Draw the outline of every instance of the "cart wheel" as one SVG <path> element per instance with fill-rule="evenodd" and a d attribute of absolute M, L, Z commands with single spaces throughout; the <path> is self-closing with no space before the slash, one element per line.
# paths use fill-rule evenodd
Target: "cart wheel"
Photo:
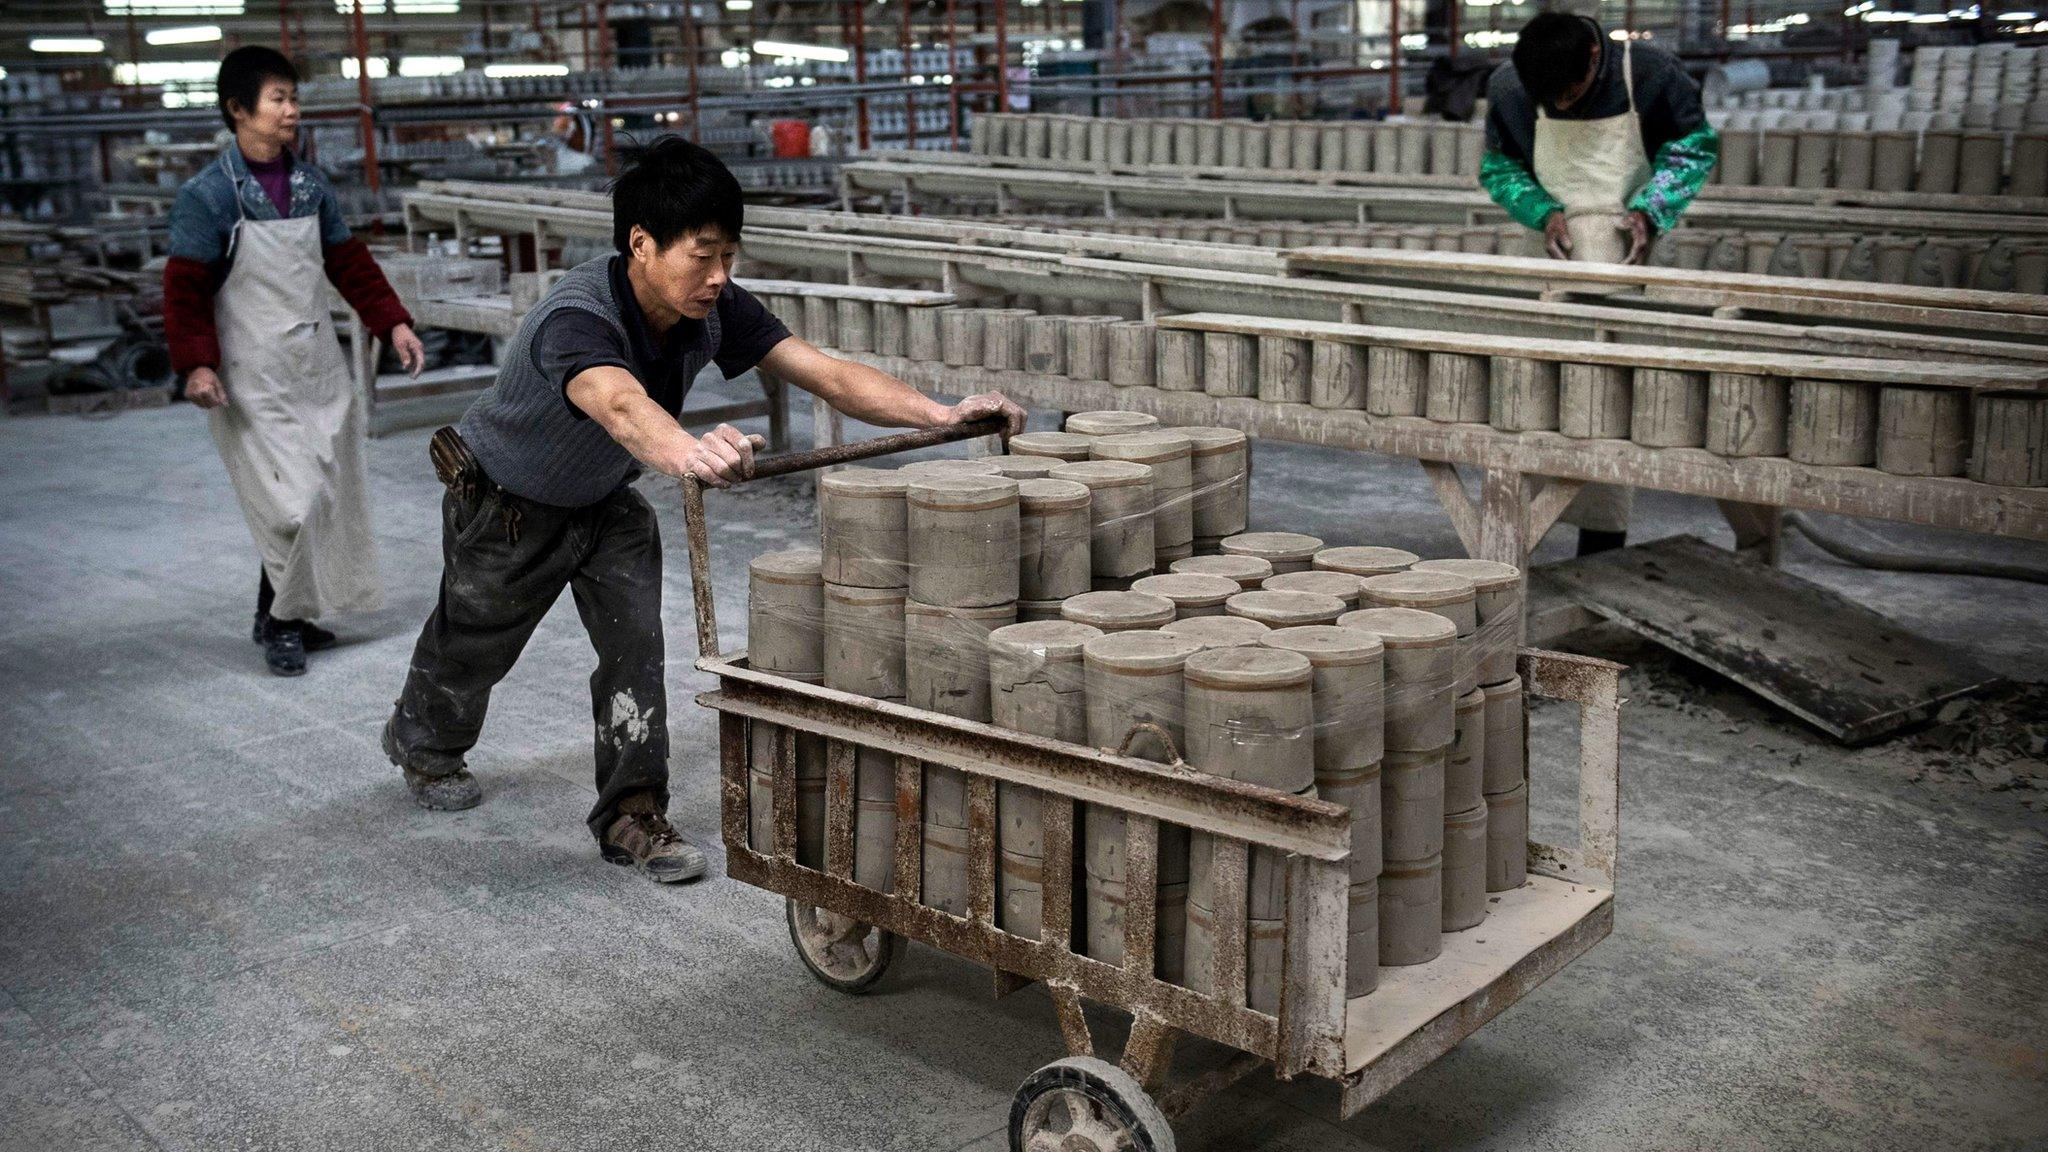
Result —
<path fill-rule="evenodd" d="M 814 906 L 802 905 L 792 900 L 787 902 L 787 916 L 791 938 L 801 960 L 814 976 L 829 987 L 848 994 L 863 994 L 879 981 L 903 951 L 903 939 L 894 934 Z"/>
<path fill-rule="evenodd" d="M 1012 1152 L 1174 1152 L 1175 1142 L 1167 1119 L 1141 1085 L 1117 1066 L 1093 1057 L 1069 1057 L 1042 1067 L 1025 1080 L 1013 1100 L 1009 1124 L 1009 1144 Z"/>

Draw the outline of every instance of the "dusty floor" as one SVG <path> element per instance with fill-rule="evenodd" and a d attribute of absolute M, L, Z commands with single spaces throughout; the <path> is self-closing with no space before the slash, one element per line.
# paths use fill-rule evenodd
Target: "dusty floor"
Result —
<path fill-rule="evenodd" d="M 883 993 L 851 1000 L 817 986 L 792 957 L 778 899 L 718 878 L 668 891 L 600 862 L 581 824 L 591 788 L 587 644 L 568 603 L 557 606 L 502 689 L 473 764 L 489 792 L 483 807 L 454 817 L 417 811 L 374 744 L 438 577 L 437 492 L 419 431 L 372 443 L 375 519 L 389 606 L 339 626 L 347 642 L 296 682 L 267 677 L 247 633 L 256 562 L 200 418 L 186 407 L 98 421 L 41 418 L 0 422 L 0 1022 L 0 1149 L 440 1148 L 999 1149 L 1012 1090 L 1060 1047 L 1041 992 L 991 1001 L 983 971 L 917 948 Z M 1714 677 L 1616 636 L 1586 636 L 1587 647 L 1630 661 L 1620 893 L 1615 935 L 1449 1056 L 1358 1117 L 1339 1123 L 1333 1085 L 1251 1081 L 1181 1124 L 1182 1149 L 2021 1148 L 2048 1145 L 2048 861 L 2038 690 L 1873 749 L 1841 751 Z M 1260 525 L 1456 555 L 1456 543 L 1413 462 L 1262 446 L 1255 504 Z M 2048 619 L 2039 585 L 1852 571 L 1797 543 L 1788 567 L 1971 648 L 2010 676 L 2048 681 Z M 667 514 L 676 821 L 717 853 L 712 722 L 698 707 L 679 523 Z M 809 532 L 808 484 L 787 479 L 714 500 L 722 620 L 740 625 L 744 559 Z M 1537 714 L 1536 832 L 1560 836 L 1572 815 L 1564 713 Z M 1639 507 L 1649 535 L 1688 530 L 1725 542 L 1710 504 L 1652 495 Z M 1985 542 L 1900 533 L 1938 548 L 1985 548 Z"/>

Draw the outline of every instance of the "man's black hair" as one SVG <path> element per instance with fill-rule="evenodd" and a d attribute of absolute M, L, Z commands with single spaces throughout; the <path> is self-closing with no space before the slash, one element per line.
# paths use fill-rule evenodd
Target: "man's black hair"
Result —
<path fill-rule="evenodd" d="M 631 229 L 638 224 L 662 248 L 679 238 L 711 227 L 720 230 L 728 241 L 738 242 L 743 224 L 743 193 L 737 180 L 718 158 L 705 149 L 671 133 L 621 151 L 626 166 L 612 185 L 615 248 L 622 254 L 629 254 Z"/>
<path fill-rule="evenodd" d="M 265 81 L 279 79 L 298 84 L 300 75 L 289 59 L 275 49 L 252 45 L 235 49 L 222 60 L 218 74 L 216 88 L 219 112 L 230 130 L 236 126 L 229 105 L 238 106 L 245 115 L 253 114 L 258 106 Z"/>
<path fill-rule="evenodd" d="M 1531 99 L 1546 107 L 1553 107 L 1566 90 L 1586 78 L 1599 37 L 1599 27 L 1588 18 L 1559 11 L 1546 11 L 1534 16 L 1521 31 L 1512 54 L 1512 61 L 1518 76 Z"/>

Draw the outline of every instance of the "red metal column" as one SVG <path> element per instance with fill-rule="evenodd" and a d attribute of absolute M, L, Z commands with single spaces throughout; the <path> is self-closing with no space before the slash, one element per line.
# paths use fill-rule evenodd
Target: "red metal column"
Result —
<path fill-rule="evenodd" d="M 590 7 L 587 2 L 579 5 L 581 52 L 580 68 L 587 70 L 591 68 L 591 36 Z"/>
<path fill-rule="evenodd" d="M 701 52 L 701 39 L 694 15 L 692 4 L 686 2 L 682 7 L 684 19 L 686 66 L 691 127 L 690 140 L 701 144 L 701 131 L 699 63 Z"/>
<path fill-rule="evenodd" d="M 1112 26 L 1110 31 L 1111 53 L 1111 116 L 1123 117 L 1123 90 L 1121 82 L 1125 61 L 1123 0 L 1114 0 L 1112 7 Z"/>
<path fill-rule="evenodd" d="M 373 193 L 381 191 L 381 174 L 377 157 L 371 81 L 367 60 L 368 45 L 363 13 L 362 0 L 353 0 L 351 16 L 353 47 L 358 66 L 359 127 L 364 156 L 365 183 Z"/>
<path fill-rule="evenodd" d="M 996 28 L 995 54 L 997 106 L 996 111 L 1000 113 L 1009 111 L 1007 66 L 1008 52 L 1008 33 L 1007 12 L 1009 0 L 995 0 Z"/>
<path fill-rule="evenodd" d="M 1448 17 L 1448 32 L 1447 55 L 1452 58 L 1456 57 L 1460 44 L 1460 11 L 1464 0 L 1447 0 L 1446 4 Z"/>
<path fill-rule="evenodd" d="M 906 149 L 915 149 L 917 136 L 916 119 L 915 92 L 909 86 L 911 45 L 912 41 L 912 2 L 905 0 L 901 5 L 902 11 L 901 30 L 899 36 L 899 46 L 902 57 L 902 81 L 906 86 L 905 93 Z"/>
<path fill-rule="evenodd" d="M 1223 55 L 1224 25 L 1223 0 L 1211 0 L 1210 8 L 1211 54 L 1211 119 L 1222 119 L 1224 112 L 1224 59 Z"/>
<path fill-rule="evenodd" d="M 959 89 L 963 78 L 958 68 L 957 47 L 957 0 L 946 0 L 945 7 L 947 58 L 945 73 L 953 79 L 948 86 L 949 118 L 949 147 L 958 150 L 960 111 Z"/>
<path fill-rule="evenodd" d="M 852 55 L 855 83 L 864 87 L 867 78 L 864 9 L 865 0 L 851 0 L 852 28 Z M 864 94 L 857 98 L 856 104 L 858 149 L 865 152 L 870 146 L 869 102 Z"/>
<path fill-rule="evenodd" d="M 480 12 L 482 24 L 480 44 L 484 60 L 488 62 L 492 55 L 493 27 L 491 15 L 492 9 L 492 0 L 482 0 Z"/>
<path fill-rule="evenodd" d="M 1389 113 L 1399 115 L 1402 109 L 1401 78 L 1401 59 L 1400 0 L 1390 0 L 1389 31 L 1390 46 L 1389 51 Z"/>
<path fill-rule="evenodd" d="M 291 54 L 291 44 L 292 38 L 290 24 L 290 9 L 289 0 L 279 0 L 280 53 L 289 58 Z"/>

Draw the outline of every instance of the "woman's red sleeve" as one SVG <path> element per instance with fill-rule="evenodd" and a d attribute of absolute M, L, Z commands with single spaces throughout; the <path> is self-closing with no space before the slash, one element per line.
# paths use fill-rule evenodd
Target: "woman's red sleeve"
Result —
<path fill-rule="evenodd" d="M 219 368 L 220 352 L 214 316 L 214 298 L 220 282 L 219 274 L 214 266 L 190 258 L 173 256 L 167 262 L 164 272 L 164 333 L 173 368 L 181 376 L 199 367 Z"/>
<path fill-rule="evenodd" d="M 328 278 L 376 337 L 383 341 L 397 325 L 413 323 L 412 319 L 372 256 L 368 248 L 359 238 L 352 237 L 344 243 L 324 247 L 324 266 Z"/>

